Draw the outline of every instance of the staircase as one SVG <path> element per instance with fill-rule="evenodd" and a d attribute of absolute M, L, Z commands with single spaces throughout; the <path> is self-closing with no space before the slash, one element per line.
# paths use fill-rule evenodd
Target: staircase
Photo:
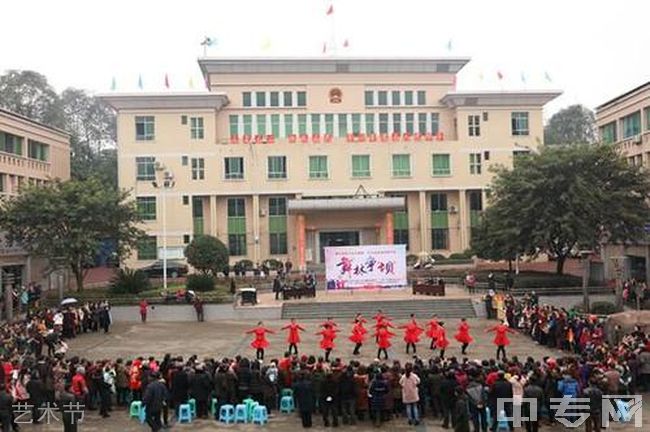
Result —
<path fill-rule="evenodd" d="M 342 302 L 284 303 L 282 310 L 282 319 L 294 318 L 299 319 L 324 319 L 328 317 L 335 319 L 352 319 L 357 313 L 361 313 L 367 318 L 374 316 L 379 308 L 392 318 L 405 319 L 413 313 L 420 319 L 427 319 L 434 313 L 443 319 L 460 318 L 465 317 L 470 318 L 476 315 L 470 299 L 423 299 L 419 298 L 415 300 L 401 300 Z"/>

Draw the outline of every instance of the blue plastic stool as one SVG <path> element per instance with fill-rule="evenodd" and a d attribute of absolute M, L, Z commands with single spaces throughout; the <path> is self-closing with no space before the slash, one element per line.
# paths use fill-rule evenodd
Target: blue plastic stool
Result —
<path fill-rule="evenodd" d="M 256 404 L 259 404 L 254 399 L 250 398 L 247 398 L 242 401 L 242 404 L 246 405 L 246 408 L 247 418 L 249 422 L 252 418 L 253 409 Z"/>
<path fill-rule="evenodd" d="M 195 417 L 197 416 L 196 404 L 196 400 L 193 398 L 192 398 L 188 400 L 188 403 L 190 407 L 192 416 Z"/>
<path fill-rule="evenodd" d="M 144 406 L 143 405 L 140 411 L 139 418 L 140 423 L 143 424 L 146 422 L 146 407 Z"/>
<path fill-rule="evenodd" d="M 130 412 L 129 417 L 132 418 L 140 418 L 140 414 L 143 408 L 142 401 L 133 401 L 130 406 Z"/>
<path fill-rule="evenodd" d="M 507 432 L 509 431 L 509 426 L 508 422 L 505 417 L 506 417 L 506 414 L 504 410 L 501 410 L 497 418 L 497 426 L 496 430 L 497 432 L 503 430 Z"/>
<path fill-rule="evenodd" d="M 617 415 L 615 419 L 616 421 L 624 423 L 631 421 L 632 417 L 630 413 L 630 407 L 627 403 L 620 399 L 616 399 L 615 401 L 617 409 Z"/>
<path fill-rule="evenodd" d="M 217 411 L 218 402 L 217 398 L 211 398 L 210 409 L 210 415 L 215 418 Z"/>
<path fill-rule="evenodd" d="M 294 400 L 292 396 L 283 396 L 280 401 L 280 412 L 283 413 L 289 413 L 293 412 L 295 408 L 294 404 Z"/>
<path fill-rule="evenodd" d="M 192 422 L 192 418 L 191 405 L 189 404 L 182 404 L 179 407 L 178 423 L 183 423 L 185 422 L 190 423 Z"/>
<path fill-rule="evenodd" d="M 225 422 L 227 424 L 236 422 L 235 421 L 235 407 L 230 404 L 226 404 L 221 406 L 219 413 L 219 421 Z"/>
<path fill-rule="evenodd" d="M 267 423 L 268 421 L 268 414 L 266 406 L 260 405 L 256 405 L 253 410 L 252 423 L 262 425 Z"/>
<path fill-rule="evenodd" d="M 235 416 L 234 414 L 235 423 L 241 422 L 246 423 L 248 423 L 248 416 L 247 405 L 243 404 L 239 404 L 235 406 Z"/>

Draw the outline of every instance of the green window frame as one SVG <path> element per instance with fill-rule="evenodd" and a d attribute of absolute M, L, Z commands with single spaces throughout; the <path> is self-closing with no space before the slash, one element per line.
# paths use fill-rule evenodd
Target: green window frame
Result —
<path fill-rule="evenodd" d="M 411 134 L 415 133 L 414 120 L 414 114 L 412 113 L 406 113 L 405 116 L 405 132 Z"/>
<path fill-rule="evenodd" d="M 388 113 L 380 113 L 379 116 L 379 133 L 382 134 L 386 134 L 388 133 L 389 125 L 389 117 Z"/>
<path fill-rule="evenodd" d="M 192 180 L 204 180 L 205 176 L 205 162 L 204 158 L 191 158 L 191 174 Z"/>
<path fill-rule="evenodd" d="M 402 244 L 406 245 L 406 249 L 409 250 L 409 235 L 408 212 L 406 211 L 394 211 L 393 214 L 393 244 Z"/>
<path fill-rule="evenodd" d="M 321 129 L 320 124 L 321 126 L 321 115 L 319 114 L 311 114 L 311 133 L 314 134 L 319 134 L 321 133 Z"/>
<path fill-rule="evenodd" d="M 447 176 L 451 175 L 450 160 L 450 154 L 432 154 L 432 176 Z"/>
<path fill-rule="evenodd" d="M 267 127 L 266 122 L 267 118 L 265 114 L 257 114 L 256 116 L 256 120 L 257 134 L 260 135 L 265 136 L 267 133 Z"/>
<path fill-rule="evenodd" d="M 157 236 L 147 236 L 137 241 L 137 260 L 153 260 L 157 259 Z"/>
<path fill-rule="evenodd" d="M 244 179 L 244 157 L 224 157 L 224 174 L 226 180 L 240 180 Z"/>
<path fill-rule="evenodd" d="M 136 141 L 150 141 L 155 139 L 155 116 L 135 116 L 135 121 Z"/>
<path fill-rule="evenodd" d="M 408 90 L 404 92 L 404 104 L 407 106 L 412 106 L 413 104 L 413 92 L 412 90 Z"/>
<path fill-rule="evenodd" d="M 392 154 L 392 177 L 411 177 L 411 169 L 410 154 Z"/>
<path fill-rule="evenodd" d="M 512 112 L 511 116 L 512 136 L 525 136 L 529 135 L 529 112 Z"/>
<path fill-rule="evenodd" d="M 294 124 L 293 119 L 294 121 L 294 115 L 292 114 L 285 114 L 284 116 L 284 120 L 285 136 L 288 137 L 294 134 Z"/>
<path fill-rule="evenodd" d="M 303 135 L 307 134 L 307 114 L 298 114 L 298 134 Z"/>
<path fill-rule="evenodd" d="M 370 155 L 365 154 L 363 155 L 351 155 L 352 175 L 353 178 L 367 178 L 371 177 L 370 162 Z"/>
<path fill-rule="evenodd" d="M 205 231 L 204 228 L 203 198 L 199 196 L 192 196 L 192 209 L 193 231 L 193 235 L 203 235 Z"/>
<path fill-rule="evenodd" d="M 297 94 L 297 106 L 300 107 L 305 107 L 307 104 L 307 98 L 306 91 L 298 91 Z"/>
<path fill-rule="evenodd" d="M 252 135 L 252 115 L 246 114 L 244 115 L 243 116 L 243 123 L 244 135 Z"/>
<path fill-rule="evenodd" d="M 246 225 L 245 202 L 244 198 L 229 198 L 227 202 L 228 232 L 228 244 L 230 255 L 235 256 L 241 256 L 246 255 Z"/>
<path fill-rule="evenodd" d="M 286 160 L 286 156 L 268 156 L 267 161 L 267 165 L 268 169 L 267 176 L 268 179 L 287 179 Z"/>
<path fill-rule="evenodd" d="M 309 156 L 309 179 L 327 179 L 329 175 L 328 172 L 328 160 L 327 156 L 321 155 L 315 156 Z"/>
<path fill-rule="evenodd" d="M 242 105 L 245 107 L 251 107 L 252 105 L 252 96 L 251 92 L 243 92 L 242 95 Z"/>
<path fill-rule="evenodd" d="M 266 105 L 266 92 L 262 91 L 256 91 L 255 94 L 256 103 L 256 107 L 265 107 Z"/>
<path fill-rule="evenodd" d="M 40 142 L 32 139 L 28 139 L 28 157 L 34 159 L 44 161 L 49 161 L 49 145 Z"/>
<path fill-rule="evenodd" d="M 377 105 L 382 106 L 387 106 L 388 104 L 388 92 L 386 91 L 378 91 L 377 94 Z"/>
<path fill-rule="evenodd" d="M 348 132 L 347 115 L 348 114 L 338 114 L 338 123 L 339 137 L 346 137 Z"/>
<path fill-rule="evenodd" d="M 392 91 L 391 94 L 391 105 L 394 106 L 400 106 L 401 104 L 401 98 L 400 91 Z"/>
<path fill-rule="evenodd" d="M 270 106 L 273 107 L 279 107 L 279 92 L 277 91 L 271 91 L 270 94 Z"/>
<path fill-rule="evenodd" d="M 7 132 L 0 132 L 0 151 L 17 155 L 22 155 L 22 149 L 24 138 Z"/>
<path fill-rule="evenodd" d="M 426 105 L 426 91 L 422 90 L 418 90 L 417 93 L 417 105 L 423 106 L 421 105 Z"/>
<path fill-rule="evenodd" d="M 270 116 L 271 126 L 271 134 L 275 137 L 280 137 L 280 115 L 278 114 L 273 114 Z"/>
<path fill-rule="evenodd" d="M 361 114 L 356 113 L 351 115 L 352 125 L 352 133 L 356 134 L 360 134 L 361 132 Z"/>
<path fill-rule="evenodd" d="M 230 137 L 234 137 L 239 135 L 239 115 L 229 115 L 229 127 Z"/>
<path fill-rule="evenodd" d="M 366 115 L 365 113 L 365 128 L 366 134 L 373 134 L 376 132 L 375 127 L 375 115 L 371 113 L 367 113 Z"/>
<path fill-rule="evenodd" d="M 269 233 L 270 253 L 273 255 L 282 255 L 287 254 L 288 249 L 287 244 L 287 199 L 284 197 L 269 197 Z"/>
<path fill-rule="evenodd" d="M 641 133 L 641 114 L 640 110 L 626 116 L 621 119 L 621 125 L 622 139 L 626 139 L 632 137 Z"/>
<path fill-rule="evenodd" d="M 374 91 L 370 90 L 366 90 L 364 93 L 365 106 L 374 106 Z"/>
<path fill-rule="evenodd" d="M 418 133 L 422 134 L 426 134 L 427 130 L 427 113 L 418 113 Z"/>
<path fill-rule="evenodd" d="M 448 248 L 449 227 L 448 208 L 448 198 L 446 193 L 432 193 L 430 198 L 431 206 L 431 235 L 432 249 L 437 250 L 443 250 Z"/>
<path fill-rule="evenodd" d="M 286 107 L 292 107 L 293 105 L 293 92 L 291 91 L 284 91 L 283 94 L 283 106 Z"/>
<path fill-rule="evenodd" d="M 155 181 L 155 157 L 149 156 L 144 156 L 135 158 L 136 166 L 136 181 Z"/>
<path fill-rule="evenodd" d="M 401 113 L 393 113 L 392 118 L 392 122 L 393 130 L 392 128 L 393 133 L 398 133 L 398 134 L 402 132 L 401 127 Z"/>
<path fill-rule="evenodd" d="M 191 139 L 204 139 L 204 117 L 190 117 L 190 133 Z"/>
<path fill-rule="evenodd" d="M 154 196 L 152 197 L 136 197 L 136 204 L 137 212 L 139 216 L 142 220 L 149 221 L 156 220 L 156 197 Z"/>
<path fill-rule="evenodd" d="M 469 160 L 470 174 L 475 175 L 480 175 L 482 171 L 482 157 L 481 153 L 470 153 L 469 156 Z"/>
<path fill-rule="evenodd" d="M 333 136 L 334 134 L 334 114 L 325 114 L 325 133 Z"/>
<path fill-rule="evenodd" d="M 467 119 L 468 123 L 468 135 L 471 137 L 476 137 L 480 136 L 480 116 L 478 115 L 468 115 Z"/>
<path fill-rule="evenodd" d="M 650 107 L 646 107 L 645 109 L 644 107 L 645 126 L 645 130 L 648 131 L 650 131 Z"/>
<path fill-rule="evenodd" d="M 430 119 L 431 133 L 435 135 L 439 132 L 439 113 L 430 113 Z"/>
<path fill-rule="evenodd" d="M 617 125 L 615 120 L 605 125 L 600 128 L 600 133 L 601 141 L 605 144 L 611 144 L 617 142 Z"/>

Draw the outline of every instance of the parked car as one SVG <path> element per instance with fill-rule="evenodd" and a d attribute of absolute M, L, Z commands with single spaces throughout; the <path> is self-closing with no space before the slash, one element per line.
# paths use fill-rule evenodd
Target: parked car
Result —
<path fill-rule="evenodd" d="M 167 277 L 171 278 L 175 278 L 187 275 L 188 271 L 188 266 L 181 261 L 173 260 L 167 260 Z M 163 278 L 163 260 L 158 260 L 153 263 L 141 269 L 149 278 Z"/>

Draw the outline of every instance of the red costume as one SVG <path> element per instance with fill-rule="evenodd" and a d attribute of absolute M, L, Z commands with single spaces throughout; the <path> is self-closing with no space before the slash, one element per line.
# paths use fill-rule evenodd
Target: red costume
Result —
<path fill-rule="evenodd" d="M 334 341 L 336 337 L 336 330 L 328 325 L 327 327 L 315 334 L 323 336 L 320 343 L 320 347 L 325 350 L 330 349 L 334 349 L 335 346 Z"/>
<path fill-rule="evenodd" d="M 358 321 L 353 324 L 351 335 L 349 336 L 349 340 L 356 344 L 361 344 L 364 342 L 367 331 L 364 326 L 362 321 Z"/>
<path fill-rule="evenodd" d="M 428 329 L 426 333 L 426 334 L 429 338 L 436 339 L 438 336 L 439 325 L 437 320 L 435 318 L 431 320 L 427 323 Z"/>
<path fill-rule="evenodd" d="M 281 328 L 284 330 L 289 329 L 287 340 L 288 344 L 296 344 L 300 343 L 300 332 L 305 330 L 303 327 L 296 323 L 291 323 Z"/>
<path fill-rule="evenodd" d="M 413 344 L 418 343 L 420 339 L 420 335 L 424 330 L 418 326 L 417 321 L 413 320 L 407 324 L 399 327 L 405 329 L 404 337 L 404 341 L 408 344 Z"/>
<path fill-rule="evenodd" d="M 495 337 L 493 343 L 497 346 L 507 346 L 510 342 L 507 336 L 507 332 L 514 333 L 514 331 L 504 324 L 500 324 L 490 328 L 486 332 L 495 332 Z"/>
<path fill-rule="evenodd" d="M 377 344 L 380 349 L 386 349 L 390 347 L 391 343 L 390 338 L 396 334 L 389 331 L 387 327 L 381 326 L 377 331 L 375 335 L 377 339 Z"/>
<path fill-rule="evenodd" d="M 446 337 L 446 331 L 443 326 L 439 326 L 438 329 L 437 337 L 436 342 L 436 347 L 442 350 L 446 349 L 449 344 L 449 340 Z"/>
<path fill-rule="evenodd" d="M 262 326 L 260 326 L 245 332 L 248 334 L 254 334 L 254 338 L 250 345 L 253 349 L 264 349 L 268 347 L 269 343 L 266 337 L 266 333 L 275 333 L 275 332 Z"/>
<path fill-rule="evenodd" d="M 469 333 L 469 325 L 465 322 L 463 321 L 459 324 L 458 331 L 455 336 L 455 339 L 462 344 L 470 344 L 473 340 Z"/>

